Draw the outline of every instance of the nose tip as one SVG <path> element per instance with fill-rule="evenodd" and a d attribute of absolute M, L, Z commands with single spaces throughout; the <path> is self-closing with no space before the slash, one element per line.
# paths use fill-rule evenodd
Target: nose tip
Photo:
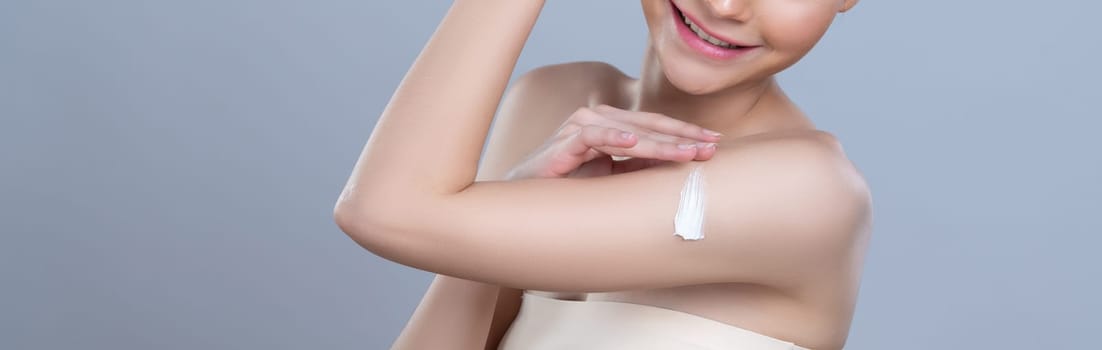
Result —
<path fill-rule="evenodd" d="M 727 18 L 742 21 L 746 21 L 750 15 L 750 11 L 749 0 L 706 0 L 713 13 L 718 17 Z"/>

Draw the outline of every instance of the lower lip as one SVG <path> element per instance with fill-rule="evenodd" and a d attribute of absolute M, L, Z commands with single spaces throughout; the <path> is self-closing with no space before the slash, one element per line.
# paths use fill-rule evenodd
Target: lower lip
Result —
<path fill-rule="evenodd" d="M 671 0 L 670 5 L 670 9 L 674 19 L 674 23 L 679 35 L 688 46 L 695 51 L 707 57 L 718 60 L 731 60 L 745 55 L 756 48 L 756 46 L 734 49 L 728 49 L 715 46 L 696 35 L 685 23 L 679 14 L 679 10 L 675 7 Z"/>

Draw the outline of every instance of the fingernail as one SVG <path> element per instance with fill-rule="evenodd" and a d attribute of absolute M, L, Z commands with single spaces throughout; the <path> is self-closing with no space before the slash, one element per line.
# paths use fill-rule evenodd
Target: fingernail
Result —
<path fill-rule="evenodd" d="M 713 149 L 716 147 L 716 143 L 701 143 L 697 145 L 699 146 L 697 147 L 702 148 Z"/>
<path fill-rule="evenodd" d="M 622 132 L 620 135 L 621 138 L 625 139 L 629 139 L 632 137 L 632 133 L 630 132 Z"/>
<path fill-rule="evenodd" d="M 724 135 L 721 133 L 707 129 L 704 129 L 704 133 L 709 135 L 711 136 L 720 137 Z"/>
<path fill-rule="evenodd" d="M 692 144 L 679 144 L 678 147 L 680 149 L 686 150 L 698 148 L 696 147 L 698 146 L 694 143 L 690 143 Z"/>

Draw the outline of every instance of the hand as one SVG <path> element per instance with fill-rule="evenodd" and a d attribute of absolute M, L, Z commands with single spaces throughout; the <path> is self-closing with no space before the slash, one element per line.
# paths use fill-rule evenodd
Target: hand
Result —
<path fill-rule="evenodd" d="M 708 160 L 716 153 L 715 142 L 719 141 L 719 134 L 711 132 L 699 126 L 656 113 L 628 111 L 604 105 L 591 108 L 581 108 L 571 115 L 548 141 L 522 161 L 507 174 L 505 179 L 602 176 L 634 171 L 670 161 Z M 614 160 L 611 156 L 632 157 L 626 160 Z"/>

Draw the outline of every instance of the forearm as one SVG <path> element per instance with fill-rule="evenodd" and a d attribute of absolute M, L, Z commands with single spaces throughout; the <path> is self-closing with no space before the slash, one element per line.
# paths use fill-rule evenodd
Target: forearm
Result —
<path fill-rule="evenodd" d="M 393 350 L 450 349 L 484 349 L 497 300 L 499 287 L 437 274 L 426 294 L 393 346 Z"/>
<path fill-rule="evenodd" d="M 405 201 L 413 201 L 420 197 L 442 196 L 459 192 L 474 182 L 481 150 L 497 107 L 522 49 L 543 5 L 544 0 L 456 0 L 453 5 L 405 77 L 380 118 L 357 164 L 341 198 L 341 202 L 359 202 L 401 198 Z"/>

